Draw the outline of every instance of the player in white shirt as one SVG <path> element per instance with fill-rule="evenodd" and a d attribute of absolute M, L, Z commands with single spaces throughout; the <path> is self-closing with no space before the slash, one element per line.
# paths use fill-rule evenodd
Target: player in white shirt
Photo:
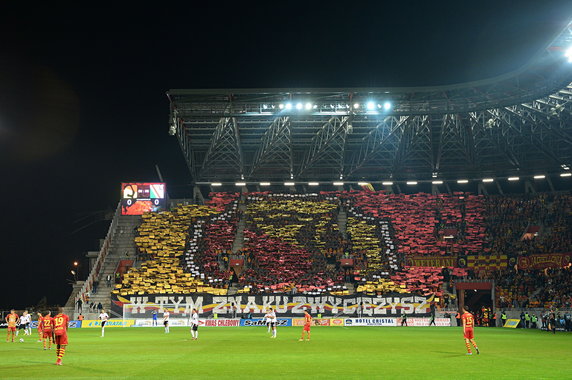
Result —
<path fill-rule="evenodd" d="M 165 333 L 169 333 L 169 318 L 170 314 L 168 310 L 165 310 L 163 316 L 163 323 L 165 327 Z"/>
<path fill-rule="evenodd" d="M 25 335 L 31 335 L 31 327 L 30 329 L 31 315 L 26 311 L 24 311 L 22 316 L 20 318 L 20 323 L 19 328 L 16 332 L 17 337 L 19 333 L 19 330 L 23 329 Z"/>
<path fill-rule="evenodd" d="M 101 333 L 101 337 L 104 337 L 104 329 L 107 322 L 109 318 L 109 315 L 104 311 L 106 310 L 102 309 L 100 314 L 98 318 L 101 320 L 101 324 L 102 328 Z"/>
<path fill-rule="evenodd" d="M 270 309 L 269 307 L 269 311 L 267 314 L 267 321 L 268 319 L 270 323 L 270 327 L 272 331 L 272 335 L 271 338 L 276 338 L 277 330 L 276 332 L 276 327 L 277 321 L 276 314 L 271 307 Z"/>
<path fill-rule="evenodd" d="M 267 332 L 270 333 L 271 331 L 270 317 L 270 313 L 269 311 L 264 315 L 263 319 L 267 327 Z"/>
<path fill-rule="evenodd" d="M 190 323 L 191 323 L 191 331 L 192 339 L 197 341 L 198 337 L 199 316 L 196 309 L 193 309 L 192 311 Z"/>

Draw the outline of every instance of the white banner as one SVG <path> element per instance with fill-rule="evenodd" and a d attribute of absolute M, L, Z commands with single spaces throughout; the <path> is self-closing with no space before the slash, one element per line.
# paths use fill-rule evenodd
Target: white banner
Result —
<path fill-rule="evenodd" d="M 397 326 L 397 318 L 346 318 L 344 322 L 344 326 Z"/>
<path fill-rule="evenodd" d="M 407 318 L 407 325 L 410 326 L 418 327 L 429 326 L 430 320 L 430 318 Z M 451 319 L 449 318 L 435 318 L 435 325 L 438 326 L 451 326 Z M 401 325 L 401 319 L 399 319 L 399 325 Z"/>

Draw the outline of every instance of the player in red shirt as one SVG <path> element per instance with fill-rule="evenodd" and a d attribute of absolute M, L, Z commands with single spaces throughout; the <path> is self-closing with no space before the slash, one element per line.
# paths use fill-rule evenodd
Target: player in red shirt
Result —
<path fill-rule="evenodd" d="M 56 365 L 62 365 L 62 361 L 68 341 L 67 331 L 69 322 L 69 317 L 63 313 L 63 307 L 58 307 L 58 313 L 53 319 L 54 332 L 55 338 L 55 342 L 57 346 L 57 351 L 56 349 L 57 356 Z"/>
<path fill-rule="evenodd" d="M 306 331 L 307 335 L 307 341 L 310 341 L 310 329 L 312 321 L 312 318 L 310 314 L 306 311 L 304 311 L 304 324 L 301 337 L 299 340 L 299 341 L 303 341 L 304 339 L 304 334 Z"/>
<path fill-rule="evenodd" d="M 38 342 L 42 342 L 43 341 L 43 337 L 42 322 L 43 318 L 42 314 L 38 312 L 37 314 L 38 320 L 37 328 L 39 337 L 38 340 Z"/>
<path fill-rule="evenodd" d="M 471 348 L 471 344 L 473 345 L 478 355 L 480 353 L 477 345 L 474 339 L 474 324 L 475 322 L 474 317 L 468 310 L 466 306 L 463 306 L 463 313 L 461 317 L 465 341 L 467 349 L 467 355 L 472 355 Z"/>
<path fill-rule="evenodd" d="M 16 311 L 12 309 L 10 313 L 5 318 L 5 319 L 7 323 L 7 337 L 6 341 L 8 342 L 11 336 L 11 342 L 14 342 L 14 338 L 16 335 L 16 328 L 19 320 L 19 316 L 14 312 Z"/>
<path fill-rule="evenodd" d="M 53 340 L 53 329 L 52 331 L 53 323 L 53 319 L 51 316 L 51 311 L 47 311 L 46 315 L 42 318 L 41 326 L 43 337 L 43 342 L 44 350 L 49 349 L 51 349 L 51 347 Z"/>

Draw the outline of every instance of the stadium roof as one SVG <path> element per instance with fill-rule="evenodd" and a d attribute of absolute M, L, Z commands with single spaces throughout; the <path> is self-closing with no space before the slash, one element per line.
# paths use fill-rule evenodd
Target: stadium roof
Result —
<path fill-rule="evenodd" d="M 572 48 L 572 23 L 552 38 L 549 44 L 520 69 L 495 78 L 446 86 L 382 88 L 248 89 L 169 90 L 168 94 L 171 104 L 169 132 L 177 137 L 195 182 L 223 181 L 298 180 L 345 180 L 420 179 L 435 177 L 452 178 L 476 176 L 508 176 L 516 174 L 556 172 L 572 165 Z"/>

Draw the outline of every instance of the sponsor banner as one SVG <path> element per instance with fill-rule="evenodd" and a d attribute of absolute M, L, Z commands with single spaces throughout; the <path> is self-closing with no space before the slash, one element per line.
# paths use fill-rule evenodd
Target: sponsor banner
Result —
<path fill-rule="evenodd" d="M 406 259 L 408 266 L 431 267 L 457 267 L 457 257 L 427 256 L 411 256 Z"/>
<path fill-rule="evenodd" d="M 237 317 L 249 314 L 258 314 L 262 316 L 271 306 L 275 311 L 279 317 L 301 317 L 306 310 L 314 316 L 320 314 L 325 317 L 342 315 L 349 316 L 356 315 L 359 304 L 363 302 L 363 309 L 362 313 L 364 317 L 396 317 L 404 313 L 410 316 L 420 317 L 429 315 L 430 310 L 429 306 L 435 296 L 420 296 L 411 294 L 391 293 L 381 296 L 335 296 L 329 295 L 317 296 L 282 294 L 273 294 L 220 296 L 209 294 L 194 293 L 190 295 L 154 295 L 121 297 L 113 294 L 112 305 L 112 310 L 122 315 L 127 315 L 132 319 L 145 318 L 151 318 L 154 310 L 160 315 L 166 310 L 170 311 L 171 317 L 188 316 L 192 309 L 196 308 L 200 314 L 215 314 L 221 317 L 233 315 L 232 304 L 238 305 Z"/>
<path fill-rule="evenodd" d="M 131 320 L 112 319 L 108 320 L 105 326 L 106 328 L 111 327 L 129 327 L 134 326 L 135 322 L 135 320 Z M 101 320 L 84 320 L 81 324 L 82 329 L 83 328 L 100 328 L 101 326 Z"/>
<path fill-rule="evenodd" d="M 397 318 L 345 318 L 345 326 L 397 326 Z"/>
<path fill-rule="evenodd" d="M 76 320 L 72 321 L 69 321 L 68 326 L 68 328 L 81 328 L 82 326 L 82 321 Z M 37 326 L 36 327 L 37 329 Z"/>
<path fill-rule="evenodd" d="M 407 324 L 408 326 L 417 327 L 429 326 L 430 322 L 430 318 L 407 318 Z M 449 318 L 435 318 L 435 325 L 438 326 L 451 326 L 451 319 Z M 401 325 L 401 318 L 399 318 L 397 322 L 400 327 Z"/>
<path fill-rule="evenodd" d="M 528 269 L 560 268 L 569 264 L 572 260 L 572 252 L 567 253 L 553 254 L 535 254 L 527 256 L 522 256 L 518 257 L 518 265 L 519 269 L 527 270 Z"/>
<path fill-rule="evenodd" d="M 338 326 L 336 325 L 331 324 L 332 319 L 328 318 L 313 318 L 313 322 L 312 324 L 316 326 Z M 305 320 L 301 318 L 296 318 L 292 319 L 292 325 L 295 326 L 304 326 L 305 322 Z M 343 327 L 343 319 L 336 319 L 337 321 L 341 321 Z"/>
<path fill-rule="evenodd" d="M 241 325 L 240 321 L 242 320 L 238 319 L 199 319 L 199 326 L 212 327 L 237 327 Z"/>
<path fill-rule="evenodd" d="M 507 319 L 503 327 L 508 328 L 516 328 L 519 324 L 520 323 L 520 319 Z"/>
<path fill-rule="evenodd" d="M 80 328 L 82 324 L 82 321 L 69 321 L 68 328 Z M 33 321 L 30 323 L 30 327 L 33 329 L 37 329 L 38 325 L 38 321 Z M 7 323 L 5 322 L 0 322 L 0 328 L 7 328 Z"/>
<path fill-rule="evenodd" d="M 338 318 L 334 318 L 330 319 L 330 326 L 344 326 L 344 319 Z"/>
<path fill-rule="evenodd" d="M 266 326 L 266 321 L 262 318 L 256 318 L 252 319 L 243 319 L 239 320 L 240 322 L 240 326 L 251 327 L 262 326 Z M 292 319 L 288 318 L 277 318 L 277 326 L 279 327 L 292 326 Z"/>

